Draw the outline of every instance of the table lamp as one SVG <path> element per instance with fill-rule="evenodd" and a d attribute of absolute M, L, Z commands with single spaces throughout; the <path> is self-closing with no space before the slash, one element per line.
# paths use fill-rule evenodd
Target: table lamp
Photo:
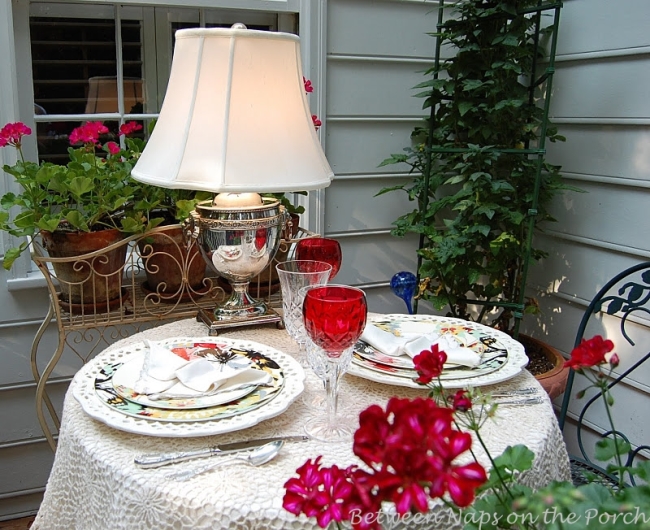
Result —
<path fill-rule="evenodd" d="M 117 78 L 113 76 L 96 76 L 88 79 L 88 96 L 85 111 L 86 114 L 95 113 L 113 113 L 118 112 L 118 93 Z M 143 97 L 142 90 L 142 79 L 128 78 L 123 78 L 123 87 L 124 109 L 126 113 L 142 112 Z"/>
<path fill-rule="evenodd" d="M 314 127 L 304 88 L 298 36 L 290 34 L 249 30 L 241 23 L 229 28 L 178 30 L 168 86 L 159 117 L 149 140 L 131 175 L 136 180 L 166 188 L 199 190 L 217 193 L 215 200 L 199 203 L 188 220 L 189 228 L 209 266 L 232 285 L 232 295 L 212 312 L 201 311 L 199 317 L 215 332 L 220 328 L 267 322 L 281 322 L 280 317 L 262 301 L 253 299 L 248 293 L 248 282 L 270 264 L 278 248 L 287 213 L 276 199 L 263 198 L 258 194 L 320 189 L 329 185 L 333 174 L 324 154 Z"/>

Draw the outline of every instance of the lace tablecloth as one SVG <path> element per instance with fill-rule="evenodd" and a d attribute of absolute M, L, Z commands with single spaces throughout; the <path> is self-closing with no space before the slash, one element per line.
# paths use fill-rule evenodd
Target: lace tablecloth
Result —
<path fill-rule="evenodd" d="M 289 528 L 315 528 L 315 520 L 293 516 L 282 508 L 283 485 L 307 459 L 323 455 L 323 465 L 337 464 L 342 467 L 361 462 L 352 454 L 352 443 L 331 444 L 314 441 L 287 444 L 276 458 L 262 467 L 227 465 L 186 482 L 173 482 L 163 477 L 171 468 L 141 469 L 134 465 L 134 457 L 142 453 L 194 450 L 226 442 L 279 435 L 303 435 L 303 424 L 312 411 L 307 404 L 310 398 L 323 391 L 323 383 L 306 367 L 305 391 L 283 414 L 241 431 L 216 436 L 185 438 L 160 438 L 129 433 L 114 429 L 89 417 L 73 396 L 74 379 L 65 400 L 57 452 L 42 504 L 32 530 L 119 530 L 145 530 Z M 500 407 L 496 418 L 487 422 L 482 432 L 493 455 L 499 455 L 508 445 L 525 444 L 536 453 L 534 468 L 521 479 L 531 487 L 539 487 L 555 479 L 564 480 L 569 478 L 568 456 L 550 401 L 546 398 L 542 404 Z M 414 397 L 426 395 L 426 391 L 374 383 L 348 374 L 341 381 L 340 412 L 357 417 L 359 412 L 374 403 L 384 406 L 390 396 Z M 220 336 L 251 340 L 265 344 L 292 355 L 306 366 L 303 356 L 285 331 L 268 326 L 235 329 Z M 204 325 L 193 320 L 184 320 L 146 331 L 122 340 L 110 348 L 120 348 L 147 338 L 154 340 L 184 336 L 206 337 L 207 333 Z M 506 389 L 540 386 L 525 369 L 519 376 L 497 386 Z M 425 527 L 451 529 L 463 527 L 452 516 L 441 511 L 435 520 L 431 519 Z M 487 468 L 486 457 L 474 443 L 478 457 Z M 197 463 L 185 462 L 173 468 L 191 467 Z"/>

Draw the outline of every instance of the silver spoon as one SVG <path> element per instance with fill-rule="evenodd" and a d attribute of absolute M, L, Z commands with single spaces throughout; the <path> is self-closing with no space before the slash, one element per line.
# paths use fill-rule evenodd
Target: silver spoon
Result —
<path fill-rule="evenodd" d="M 233 462 L 240 461 L 255 466 L 263 465 L 273 459 L 280 451 L 284 444 L 284 440 L 277 440 L 261 446 L 247 453 L 221 459 L 208 465 L 204 465 L 193 469 L 175 472 L 166 474 L 165 477 L 172 480 L 186 481 L 196 476 L 210 471 L 222 465 Z"/>

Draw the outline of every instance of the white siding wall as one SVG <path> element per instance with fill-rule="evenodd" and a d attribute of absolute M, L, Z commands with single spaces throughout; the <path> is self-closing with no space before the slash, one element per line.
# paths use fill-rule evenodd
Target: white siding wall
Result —
<path fill-rule="evenodd" d="M 381 188 L 393 185 L 406 177 L 407 167 L 391 166 L 378 168 L 379 164 L 392 153 L 400 153 L 409 142 L 410 132 L 424 114 L 422 100 L 412 97 L 412 87 L 423 80 L 421 72 L 431 65 L 436 41 L 425 33 L 435 30 L 437 2 L 394 0 L 328 0 L 327 21 L 326 153 L 335 173 L 333 184 L 325 191 L 325 218 L 324 233 L 340 240 L 343 253 L 343 266 L 335 281 L 363 286 L 367 293 L 371 312 L 405 312 L 404 303 L 389 291 L 388 285 L 393 274 L 403 269 L 415 272 L 416 238 L 398 240 L 389 235 L 391 224 L 399 215 L 414 208 L 414 203 L 409 203 L 405 194 L 395 193 L 373 197 Z"/>
<path fill-rule="evenodd" d="M 647 96 L 650 83 L 650 36 L 646 30 L 650 19 L 650 4 L 645 0 L 566 0 L 562 11 L 551 115 L 567 142 L 549 145 L 549 162 L 561 164 L 567 183 L 582 189 L 584 193 L 566 193 L 556 202 L 552 212 L 558 221 L 549 225 L 547 233 L 538 242 L 551 251 L 550 257 L 533 271 L 534 282 L 547 294 L 540 299 L 543 312 L 539 322 L 527 322 L 526 327 L 532 334 L 543 337 L 567 355 L 571 350 L 578 324 L 587 303 L 606 281 L 624 268 L 650 258 L 648 207 L 650 203 L 650 101 Z M 644 410 L 650 399 L 649 368 L 637 375 L 635 387 L 628 385 L 616 393 L 615 415 L 617 426 L 638 440 L 647 440 L 650 436 L 647 422 L 631 409 Z M 645 322 L 644 337 L 636 353 L 621 349 L 623 362 L 619 370 L 646 351 L 650 338 L 650 322 Z M 603 430 L 605 418 L 599 414 L 590 416 L 595 430 Z M 570 424 L 564 433 L 570 449 L 577 452 Z M 583 401 L 572 399 L 570 411 L 579 411 Z M 574 395 L 584 383 L 577 380 Z"/>

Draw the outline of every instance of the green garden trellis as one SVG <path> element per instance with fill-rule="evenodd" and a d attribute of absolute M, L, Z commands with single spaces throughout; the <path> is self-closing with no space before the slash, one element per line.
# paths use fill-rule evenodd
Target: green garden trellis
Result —
<path fill-rule="evenodd" d="M 555 60 L 559 23 L 559 18 L 562 2 L 544 2 L 540 0 L 537 5 L 523 8 L 516 12 L 516 16 L 529 15 L 534 19 L 534 30 L 531 37 L 536 52 L 542 48 L 542 15 L 552 16 L 552 22 L 544 29 L 551 34 L 542 74 L 536 77 L 539 66 L 539 54 L 535 53 L 532 63 L 528 88 L 528 105 L 541 105 L 543 110 L 536 145 L 532 146 L 528 144 L 521 149 L 491 148 L 484 151 L 490 153 L 532 157 L 535 161 L 535 174 L 534 189 L 529 209 L 524 213 L 526 217 L 526 237 L 522 248 L 523 258 L 523 265 L 517 281 L 521 284 L 517 300 L 486 300 L 463 298 L 466 303 L 510 310 L 514 318 L 513 336 L 518 337 L 520 324 L 525 308 L 525 287 L 529 269 L 536 217 L 543 174 L 553 76 L 555 72 Z M 436 106 L 432 104 L 429 119 L 429 127 L 425 150 L 427 154 L 423 170 L 424 184 L 417 198 L 419 211 L 426 212 L 429 204 L 430 179 L 434 154 L 470 153 L 471 149 L 463 147 L 454 148 L 434 146 L 433 142 L 436 123 Z M 454 24 L 454 20 L 444 22 L 444 12 L 448 7 L 443 0 L 439 2 L 434 65 L 432 79 L 439 79 L 441 60 L 441 50 L 444 43 L 442 35 L 444 29 Z M 420 231 L 418 246 L 418 251 L 424 248 L 428 236 Z M 418 252 L 417 263 L 417 278 L 419 283 L 423 256 Z M 414 311 L 417 312 L 418 302 L 417 297 L 414 303 Z M 544 95 L 536 101 L 541 89 Z"/>

